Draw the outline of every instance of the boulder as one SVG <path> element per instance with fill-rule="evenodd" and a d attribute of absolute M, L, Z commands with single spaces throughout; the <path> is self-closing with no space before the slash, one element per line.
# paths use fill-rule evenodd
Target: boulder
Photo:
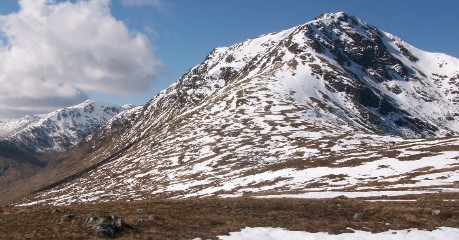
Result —
<path fill-rule="evenodd" d="M 433 216 L 438 216 L 442 213 L 440 212 L 442 211 L 435 209 L 434 210 L 433 209 L 431 213 L 432 215 Z"/>
<path fill-rule="evenodd" d="M 162 219 L 160 216 L 156 215 L 151 215 L 147 218 L 150 220 L 161 221 Z"/>
<path fill-rule="evenodd" d="M 356 213 L 353 217 L 354 220 L 361 221 L 363 218 L 363 213 L 359 212 L 360 213 Z"/>
<path fill-rule="evenodd" d="M 114 215 L 104 216 L 98 216 L 95 214 L 89 214 L 86 219 L 86 223 L 90 226 L 95 230 L 97 234 L 106 236 L 113 237 L 121 233 L 125 230 L 126 225 L 124 219 L 121 218 Z"/>

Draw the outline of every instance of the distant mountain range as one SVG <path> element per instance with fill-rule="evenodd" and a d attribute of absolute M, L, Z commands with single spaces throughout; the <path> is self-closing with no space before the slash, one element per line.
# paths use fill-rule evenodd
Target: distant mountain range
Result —
<path fill-rule="evenodd" d="M 312 191 L 343 191 L 370 192 L 374 190 L 422 191 L 438 187 L 444 189 L 453 187 L 457 178 L 458 137 L 459 121 L 459 59 L 443 54 L 425 52 L 349 14 L 340 12 L 323 15 L 302 25 L 280 32 L 263 35 L 231 46 L 214 49 L 201 64 L 194 67 L 171 86 L 152 98 L 145 106 L 130 109 L 111 119 L 97 131 L 75 147 L 59 155 L 52 168 L 45 172 L 52 182 L 36 181 L 35 196 L 24 201 L 29 204 L 43 203 L 60 204 L 121 199 L 145 199 L 160 195 L 170 197 L 264 195 L 277 194 L 306 194 Z M 62 150 L 79 142 L 59 140 L 35 145 L 42 149 Z M 14 125 L 19 129 L 23 126 L 18 122 Z M 72 170 L 61 173 L 64 167 Z M 40 174 L 33 179 L 44 179 Z"/>
<path fill-rule="evenodd" d="M 29 115 L 19 119 L 9 121 L 5 123 L 0 123 L 0 141 L 8 141 L 20 147 L 24 147 L 33 151 L 41 152 L 46 151 L 62 151 L 66 150 L 82 141 L 85 137 L 93 133 L 113 117 L 127 109 L 113 104 L 96 102 L 91 100 L 88 100 L 80 104 L 71 107 L 63 108 L 47 114 L 37 115 Z M 132 108 L 130 105 L 126 108 Z"/>
<path fill-rule="evenodd" d="M 88 100 L 80 104 L 57 110 L 48 114 L 34 115 L 26 116 L 22 118 L 0 123 L 0 188 L 5 189 L 11 188 L 17 193 L 5 195 L 12 195 L 21 193 L 22 192 L 14 187 L 17 181 L 25 180 L 29 177 L 41 172 L 46 173 L 47 168 L 54 163 L 53 160 L 56 155 L 69 149 L 82 141 L 91 134 L 96 131 L 109 120 L 120 113 L 133 107 L 134 106 L 125 106 L 123 107 L 112 104 L 96 102 L 91 100 Z M 0 196 L 0 198 L 9 196 Z"/>

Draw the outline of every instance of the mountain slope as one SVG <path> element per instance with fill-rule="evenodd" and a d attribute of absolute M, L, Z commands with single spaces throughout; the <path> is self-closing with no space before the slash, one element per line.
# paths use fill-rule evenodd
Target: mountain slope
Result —
<path fill-rule="evenodd" d="M 425 52 L 350 15 L 341 12 L 323 15 L 312 21 L 297 27 L 277 33 L 268 34 L 227 47 L 214 49 L 201 64 L 193 68 L 169 88 L 161 92 L 142 108 L 137 108 L 112 120 L 83 144 L 68 153 L 80 161 L 73 175 L 42 189 L 46 190 L 27 202 L 34 203 L 60 203 L 122 199 L 141 199 L 159 195 L 179 197 L 240 195 L 255 192 L 259 194 L 334 190 L 361 191 L 397 189 L 409 190 L 436 187 L 455 187 L 458 176 L 457 164 L 457 137 L 427 140 L 406 138 L 457 135 L 459 128 L 456 118 L 458 114 L 457 87 L 459 60 L 445 55 Z"/>

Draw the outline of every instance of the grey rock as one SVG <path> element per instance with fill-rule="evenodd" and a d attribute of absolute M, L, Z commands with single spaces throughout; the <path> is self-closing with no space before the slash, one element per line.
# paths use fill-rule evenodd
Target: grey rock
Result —
<path fill-rule="evenodd" d="M 162 219 L 160 216 L 156 215 L 151 215 L 147 218 L 150 220 L 161 221 Z"/>
<path fill-rule="evenodd" d="M 99 219 L 99 217 L 97 215 L 93 214 L 89 214 L 86 219 L 86 223 L 89 225 L 92 225 L 96 224 Z"/>
<path fill-rule="evenodd" d="M 106 236 L 113 237 L 121 233 L 125 230 L 126 226 L 125 220 L 121 218 L 114 215 L 104 216 L 98 216 L 95 214 L 89 214 L 86 219 L 86 223 L 94 229 L 95 229 L 96 233 L 100 235 L 104 235 Z"/>
<path fill-rule="evenodd" d="M 138 220 L 137 218 L 134 222 L 134 225 L 138 225 L 143 223 L 146 221 L 144 219 L 140 218 Z"/>
<path fill-rule="evenodd" d="M 362 214 L 364 213 L 358 212 L 360 213 L 356 213 L 353 217 L 353 219 L 358 221 L 362 220 L 364 215 Z"/>
<path fill-rule="evenodd" d="M 440 212 L 442 211 L 435 209 L 434 210 L 433 209 L 431 213 L 432 215 L 433 216 L 438 216 L 442 213 Z"/>
<path fill-rule="evenodd" d="M 99 224 L 101 225 L 97 225 L 96 230 L 97 234 L 101 235 L 105 235 L 107 236 L 114 237 L 118 232 L 118 230 L 113 225 L 109 224 Z"/>

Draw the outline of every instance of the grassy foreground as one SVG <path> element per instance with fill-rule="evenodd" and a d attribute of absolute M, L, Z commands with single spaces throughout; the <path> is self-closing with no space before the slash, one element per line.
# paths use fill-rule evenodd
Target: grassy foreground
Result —
<path fill-rule="evenodd" d="M 431 230 L 443 226 L 459 228 L 459 194 L 455 193 L 406 197 L 402 197 L 413 201 L 396 201 L 372 202 L 364 200 L 346 199 L 299 199 L 211 198 L 177 200 L 165 199 L 158 199 L 146 201 L 118 202 L 74 205 L 62 207 L 47 206 L 23 207 L 0 207 L 0 239 L 94 239 L 103 238 L 87 225 L 86 218 L 88 214 L 107 215 L 111 214 L 124 218 L 128 227 L 117 239 L 192 239 L 198 237 L 205 239 L 215 239 L 219 235 L 224 235 L 232 231 L 238 231 L 245 227 L 279 227 L 288 229 L 315 232 L 323 231 L 336 234 L 351 231 L 350 229 L 379 232 L 391 229 L 400 229 L 415 228 Z M 75 219 L 60 221 L 65 214 L 74 214 Z"/>

